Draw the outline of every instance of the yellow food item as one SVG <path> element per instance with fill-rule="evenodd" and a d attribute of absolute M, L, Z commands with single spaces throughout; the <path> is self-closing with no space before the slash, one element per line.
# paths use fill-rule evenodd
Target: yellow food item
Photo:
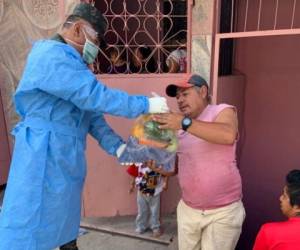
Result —
<path fill-rule="evenodd" d="M 145 145 L 153 147 L 162 148 L 166 148 L 168 145 L 168 143 L 162 142 L 157 141 L 148 139 L 144 137 L 142 137 L 138 139 L 139 143 Z"/>
<path fill-rule="evenodd" d="M 137 138 L 143 137 L 144 133 L 144 131 L 143 126 L 142 126 L 138 124 L 139 125 L 136 125 L 134 126 L 132 131 L 132 135 Z"/>

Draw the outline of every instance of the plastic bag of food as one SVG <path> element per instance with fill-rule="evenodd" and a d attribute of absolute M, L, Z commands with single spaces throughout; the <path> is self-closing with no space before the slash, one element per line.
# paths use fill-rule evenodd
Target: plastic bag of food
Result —
<path fill-rule="evenodd" d="M 140 164 L 145 162 L 148 160 L 154 160 L 158 166 L 162 166 L 166 171 L 173 171 L 175 164 L 176 152 L 178 144 L 176 134 L 173 130 L 159 129 L 159 124 L 156 122 L 151 120 L 151 115 L 141 115 L 136 121 L 133 126 L 131 135 L 128 140 L 126 147 L 118 161 L 122 164 Z"/>
<path fill-rule="evenodd" d="M 141 115 L 135 122 L 132 131 L 131 135 L 137 139 L 139 144 L 157 148 L 165 150 L 169 152 L 176 152 L 178 144 L 178 142 L 175 131 L 168 129 L 160 129 L 159 124 L 155 121 L 151 120 L 151 115 Z"/>

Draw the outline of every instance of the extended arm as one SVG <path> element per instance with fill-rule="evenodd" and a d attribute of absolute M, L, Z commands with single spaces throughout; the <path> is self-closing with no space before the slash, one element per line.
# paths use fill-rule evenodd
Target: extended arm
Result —
<path fill-rule="evenodd" d="M 91 116 L 91 121 L 89 129 L 89 133 L 96 139 L 101 147 L 102 148 L 109 154 L 116 156 L 116 152 L 119 147 L 124 143 L 123 139 L 117 134 L 115 132 L 107 123 L 103 115 L 92 113 Z"/>
<path fill-rule="evenodd" d="M 238 131 L 238 123 L 236 111 L 234 108 L 226 108 L 222 110 L 213 122 L 209 122 L 201 121 L 193 119 L 192 124 L 187 131 L 197 137 L 205 140 L 212 143 L 223 144 L 233 144 L 236 139 Z M 183 115 L 174 113 L 167 114 L 153 115 L 154 120 L 162 124 L 159 128 L 166 129 L 173 129 L 177 130 L 181 129 L 181 122 L 183 118 Z"/>
<path fill-rule="evenodd" d="M 105 113 L 130 118 L 134 118 L 145 113 L 166 112 L 167 106 L 165 98 L 161 97 L 155 97 L 151 98 L 141 95 L 131 95 L 121 90 L 109 88 L 97 80 L 96 76 L 92 72 L 83 62 L 81 58 L 75 55 L 71 48 L 64 48 L 57 46 L 50 47 L 39 44 L 33 49 L 28 58 L 25 71 L 23 78 L 24 82 L 29 81 L 42 91 L 65 100 L 71 102 L 80 109 L 87 111 L 99 113 Z"/>
<path fill-rule="evenodd" d="M 211 143 L 224 144 L 233 144 L 236 139 L 237 135 L 238 127 L 237 116 L 235 110 L 231 108 L 226 108 L 219 114 L 214 122 L 206 122 L 194 120 L 192 124 L 188 129 L 188 132 Z"/>

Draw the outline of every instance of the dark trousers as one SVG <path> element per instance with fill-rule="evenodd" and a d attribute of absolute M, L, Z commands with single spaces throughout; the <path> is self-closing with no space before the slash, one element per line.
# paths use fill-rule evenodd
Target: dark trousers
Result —
<path fill-rule="evenodd" d="M 77 243 L 76 239 L 74 240 L 69 242 L 61 246 L 60 245 L 60 250 L 79 250 L 77 246 Z"/>

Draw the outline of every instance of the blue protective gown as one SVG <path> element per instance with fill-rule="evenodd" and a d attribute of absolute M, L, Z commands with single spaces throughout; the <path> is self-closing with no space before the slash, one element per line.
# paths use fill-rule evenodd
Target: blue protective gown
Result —
<path fill-rule="evenodd" d="M 147 97 L 143 96 L 130 96 L 125 92 L 108 88 L 97 80 L 92 72 L 87 68 L 80 55 L 72 46 L 52 40 L 44 40 L 36 42 L 28 57 L 24 72 L 15 96 L 16 109 L 21 118 L 13 133 L 15 137 L 15 146 L 2 211 L 0 215 L 0 250 L 49 250 L 77 238 L 80 220 L 81 195 L 86 173 L 85 147 L 87 133 L 91 134 L 107 152 L 114 155 L 117 148 L 122 144 L 122 139 L 116 135 L 106 123 L 102 114 L 109 114 L 131 118 L 148 112 L 149 104 Z"/>

